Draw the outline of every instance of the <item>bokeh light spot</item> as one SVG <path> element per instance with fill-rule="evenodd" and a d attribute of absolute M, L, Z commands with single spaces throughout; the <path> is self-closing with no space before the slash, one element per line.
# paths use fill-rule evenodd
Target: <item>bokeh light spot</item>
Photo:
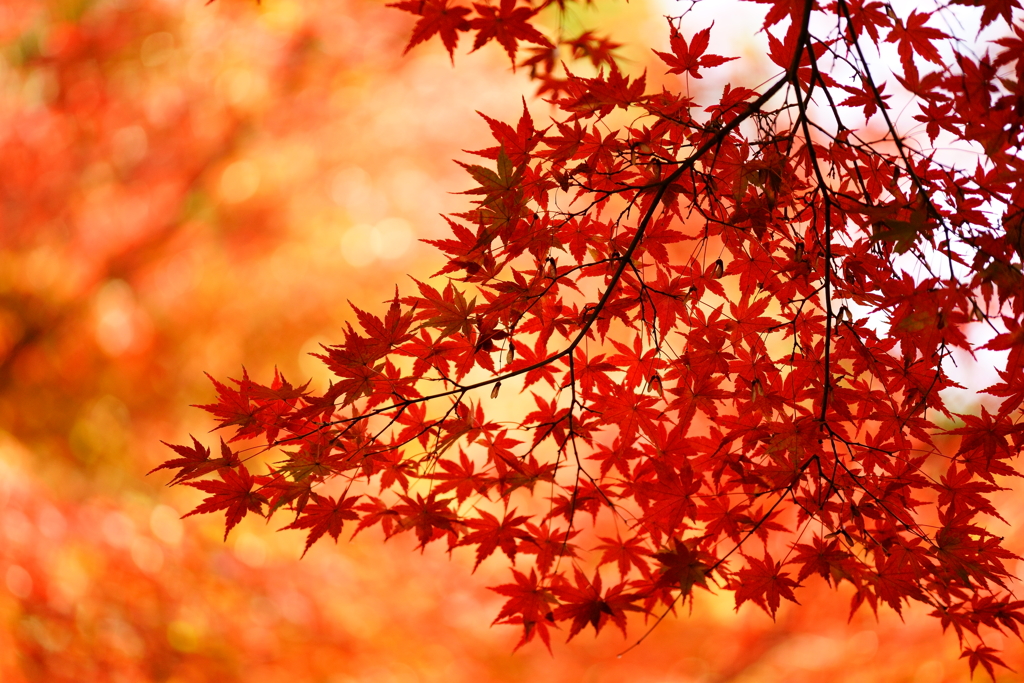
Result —
<path fill-rule="evenodd" d="M 251 567 L 260 567 L 264 565 L 267 557 L 266 544 L 262 539 L 250 533 L 244 532 L 238 536 L 234 546 L 234 553 L 237 559 L 243 563 Z"/>
<path fill-rule="evenodd" d="M 5 578 L 6 585 L 11 594 L 20 599 L 25 600 L 31 595 L 33 586 L 33 581 L 31 576 L 26 569 L 18 565 L 11 565 L 7 570 Z"/>
<path fill-rule="evenodd" d="M 177 511 L 166 505 L 158 505 L 153 510 L 150 516 L 150 528 L 154 535 L 163 542 L 172 545 L 177 545 L 181 541 L 184 531 L 184 526 Z"/>
<path fill-rule="evenodd" d="M 378 224 L 371 232 L 371 245 L 377 257 L 384 260 L 396 260 L 407 253 L 412 243 L 414 234 L 412 228 L 408 222 L 399 218 L 388 218 Z"/>
<path fill-rule="evenodd" d="M 163 552 L 158 543 L 148 538 L 139 536 L 135 538 L 132 542 L 130 550 L 131 555 L 134 562 L 142 571 L 148 574 L 153 574 L 157 572 L 162 568 L 164 560 Z"/>
<path fill-rule="evenodd" d="M 96 324 L 95 333 L 98 344 L 110 356 L 120 356 L 130 348 L 137 339 L 135 320 L 135 301 L 134 294 L 130 286 L 122 280 L 112 280 L 104 284 L 96 296 L 95 308 L 96 312 Z"/>
<path fill-rule="evenodd" d="M 173 55 L 174 49 L 174 38 L 172 34 L 168 32 L 157 32 L 148 36 L 143 40 L 140 51 L 140 59 L 145 67 L 154 67 L 162 65 L 168 62 Z"/>
<path fill-rule="evenodd" d="M 261 178 L 258 166 L 250 160 L 239 160 L 229 165 L 222 173 L 220 184 L 220 195 L 223 200 L 229 203 L 239 203 L 249 199 L 256 193 L 259 188 Z"/>
<path fill-rule="evenodd" d="M 181 652 L 189 653 L 194 652 L 198 649 L 200 640 L 200 630 L 196 625 L 190 622 L 182 620 L 175 620 L 168 625 L 167 632 L 167 639 L 172 648 Z"/>

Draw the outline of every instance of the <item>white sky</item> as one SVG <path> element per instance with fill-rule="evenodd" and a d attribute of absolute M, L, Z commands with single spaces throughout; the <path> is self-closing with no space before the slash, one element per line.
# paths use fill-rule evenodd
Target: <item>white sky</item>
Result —
<path fill-rule="evenodd" d="M 731 0 L 708 0 L 692 3 L 688 0 L 656 0 L 666 16 L 677 16 L 692 7 L 681 23 L 685 37 L 714 24 L 709 52 L 739 59 L 715 68 L 703 70 L 702 81 L 690 81 L 689 86 L 709 95 L 719 93 L 725 84 L 755 88 L 780 73 L 779 69 L 764 57 L 768 48 L 767 36 L 760 29 L 769 6 Z M 978 392 L 998 380 L 992 368 L 1005 366 L 1005 352 L 977 351 L 976 360 L 960 350 L 954 353 L 955 366 L 947 363 L 947 373 L 965 389 L 947 389 L 943 394 L 951 411 L 978 413 L 982 402 L 991 409 L 1000 403 L 1000 399 Z M 869 37 L 861 44 L 876 83 L 886 83 L 885 94 L 890 94 L 890 115 L 901 134 L 916 132 L 920 148 L 932 147 L 920 124 L 912 119 L 918 111 L 912 96 L 899 86 L 888 65 L 900 63 L 895 43 L 873 46 Z M 980 36 L 976 36 L 982 9 L 956 5 L 947 8 L 944 14 L 933 16 L 927 25 L 962 38 L 961 49 L 968 54 L 984 53 L 984 45 L 998 34 L 992 25 Z M 978 151 L 946 134 L 935 141 L 936 159 L 947 164 L 973 169 L 978 157 Z M 930 12 L 936 3 L 896 1 L 890 3 L 898 16 L 904 20 L 913 11 Z M 885 334 L 888 326 L 884 315 L 871 313 L 870 309 L 846 302 L 853 312 L 874 321 L 869 324 L 881 334 Z M 996 335 L 986 323 L 974 323 L 969 326 L 967 334 L 972 343 L 980 346 Z M 860 121 L 854 109 L 844 108 L 843 113 L 848 125 L 855 126 Z M 812 26 L 812 33 L 823 38 L 831 29 L 824 21 Z M 916 276 L 920 274 L 920 267 L 909 257 L 905 260 L 907 271 Z M 935 271 L 948 273 L 948 262 L 936 255 Z M 668 49 L 668 28 L 658 42 Z M 935 69 L 934 65 L 919 63 L 922 73 Z M 773 31 L 784 32 L 787 21 L 774 25 Z M 840 81 L 845 74 L 837 71 L 831 74 Z M 946 49 L 944 57 L 952 62 L 952 53 Z M 831 120 L 830 116 L 821 118 L 826 123 Z M 883 122 L 876 114 L 877 126 Z"/>

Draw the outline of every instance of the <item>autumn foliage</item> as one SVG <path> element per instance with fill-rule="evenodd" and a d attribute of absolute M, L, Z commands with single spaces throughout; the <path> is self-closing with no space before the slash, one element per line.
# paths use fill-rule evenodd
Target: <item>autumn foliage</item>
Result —
<path fill-rule="evenodd" d="M 677 81 L 658 90 L 617 64 L 609 36 L 555 34 L 541 18 L 573 7 L 511 0 L 488 4 L 425 0 L 391 5 L 416 17 L 408 49 L 438 37 L 452 58 L 464 32 L 475 50 L 492 41 L 534 79 L 552 114 L 540 124 L 525 103 L 518 121 L 487 120 L 494 143 L 459 162 L 469 175 L 465 210 L 447 217 L 450 235 L 429 241 L 446 259 L 434 278 L 399 284 L 388 303 L 354 302 L 355 323 L 317 354 L 334 376 L 323 393 L 282 377 L 213 379 L 216 397 L 203 407 L 222 427 L 220 443 L 171 445 L 175 456 L 158 468 L 204 496 L 192 513 L 225 513 L 227 534 L 248 514 L 265 516 L 306 535 L 306 545 L 371 529 L 474 552 L 476 564 L 504 554 L 512 568 L 496 621 L 521 628 L 521 645 L 559 629 L 570 639 L 586 628 L 644 629 L 704 591 L 727 591 L 775 616 L 783 601 L 798 602 L 801 586 L 819 580 L 849 590 L 852 610 L 924 608 L 957 637 L 971 670 L 1002 665 L 988 633 L 1020 636 L 1024 604 L 1014 596 L 1014 554 L 992 528 L 1002 518 L 992 499 L 1018 473 L 1014 461 L 1024 443 L 1024 171 L 1019 154 L 1024 120 L 1024 38 L 1018 3 L 977 0 L 910 12 L 878 2 L 768 2 L 763 27 L 776 73 L 766 84 L 730 82 L 716 99 L 691 95 L 689 85 L 737 57 L 712 44 L 714 28 L 692 25 L 686 13 L 668 18 L 669 47 L 656 53 Z M 978 413 L 954 405 L 955 367 L 985 349 L 997 364 Z M 902 114 L 888 103 L 895 90 L 909 98 Z M 896 59 L 877 59 L 892 44 Z"/>

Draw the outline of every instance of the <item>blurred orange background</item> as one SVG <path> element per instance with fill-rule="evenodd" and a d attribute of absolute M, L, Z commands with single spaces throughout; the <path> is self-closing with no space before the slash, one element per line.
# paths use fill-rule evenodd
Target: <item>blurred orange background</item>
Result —
<path fill-rule="evenodd" d="M 350 313 L 346 299 L 372 310 L 413 276 L 425 278 L 440 267 L 441 258 L 416 240 L 443 232 L 439 213 L 464 209 L 464 175 L 449 159 L 488 145 L 480 112 L 514 120 L 532 89 L 523 74 L 511 74 L 499 49 L 458 57 L 455 69 L 440 45 L 421 46 L 402 57 L 410 26 L 407 17 L 368 0 L 216 0 L 40 0 L 0 3 L 0 456 L 0 681 L 312 681 L 324 683 L 462 681 L 905 681 L 916 683 L 968 680 L 955 639 L 922 609 L 847 619 L 850 595 L 814 582 L 773 622 L 749 604 L 736 613 L 731 595 L 704 595 L 661 623 L 641 646 L 617 658 L 647 627 L 634 619 L 630 641 L 610 630 L 546 650 L 536 642 L 513 654 L 517 629 L 490 626 L 503 600 L 485 587 L 508 582 L 507 568 L 493 556 L 473 575 L 471 551 L 413 553 L 414 539 L 365 535 L 336 546 L 320 542 L 302 561 L 303 533 L 275 533 L 287 520 L 246 519 L 224 543 L 222 519 L 181 518 L 203 495 L 193 489 L 167 489 L 164 474 L 145 475 L 170 455 L 160 440 L 177 444 L 214 426 L 206 413 L 187 406 L 210 402 L 213 391 L 203 372 L 223 380 L 246 369 L 258 381 L 269 381 L 276 366 L 290 380 L 326 387 L 327 374 L 309 353 L 337 339 Z M 585 19 L 613 26 L 630 68 L 642 70 L 648 58 L 638 46 L 665 31 L 658 7 L 609 3 Z M 1010 641 L 1003 644 L 1007 664 L 1024 671 L 1024 651 Z M 1008 495 L 1001 510 L 1008 519 L 1023 519 L 1020 497 Z M 529 103 L 538 118 L 547 105 Z"/>

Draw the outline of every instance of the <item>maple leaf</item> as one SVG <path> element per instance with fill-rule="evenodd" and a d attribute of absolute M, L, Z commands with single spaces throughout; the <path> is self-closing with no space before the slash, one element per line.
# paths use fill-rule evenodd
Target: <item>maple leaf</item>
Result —
<path fill-rule="evenodd" d="M 534 348 L 525 345 L 517 347 L 517 358 L 505 367 L 505 372 L 521 372 L 525 370 L 524 388 L 528 388 L 535 383 L 542 380 L 550 386 L 554 386 L 556 379 L 557 368 L 551 364 L 543 362 L 550 356 L 539 340 Z"/>
<path fill-rule="evenodd" d="M 547 518 L 564 517 L 568 522 L 573 523 L 575 519 L 577 511 L 588 513 L 596 520 L 597 514 L 605 500 L 600 491 L 590 481 L 582 481 L 572 489 L 569 495 L 559 494 L 551 499 L 552 504 Z"/>
<path fill-rule="evenodd" d="M 266 426 L 256 417 L 263 407 L 252 400 L 251 391 L 254 385 L 250 380 L 244 367 L 242 381 L 232 379 L 238 386 L 237 391 L 221 383 L 207 373 L 207 376 L 214 385 L 218 394 L 218 403 L 195 406 L 211 413 L 221 422 L 217 429 L 232 426 L 238 427 L 235 434 L 229 439 L 229 443 L 238 440 L 258 436 L 264 432 Z"/>
<path fill-rule="evenodd" d="M 478 30 L 474 43 L 473 50 L 477 50 L 492 39 L 496 40 L 505 50 L 514 64 L 518 41 L 522 40 L 550 48 L 555 46 L 527 21 L 537 12 L 530 7 L 516 7 L 516 0 L 501 0 L 498 7 L 473 3 L 479 16 L 471 21 L 471 28 Z"/>
<path fill-rule="evenodd" d="M 310 383 L 309 381 L 300 386 L 293 386 L 275 367 L 274 378 L 270 387 L 261 386 L 254 382 L 250 384 L 249 393 L 251 398 L 258 402 L 282 402 L 294 406 L 296 399 L 305 398 L 308 394 L 307 389 Z"/>
<path fill-rule="evenodd" d="M 991 595 L 989 596 L 978 596 L 971 600 L 971 614 L 981 622 L 991 627 L 1000 629 L 1004 627 L 1019 637 L 1021 633 L 1018 625 L 1024 623 L 1024 616 L 1019 612 L 1024 605 L 1024 601 L 1012 600 Z M 977 629 L 972 630 L 977 636 Z"/>
<path fill-rule="evenodd" d="M 425 548 L 426 544 L 441 537 L 448 536 L 450 545 L 454 545 L 458 534 L 456 525 L 464 524 L 450 508 L 450 499 L 438 499 L 435 492 L 425 498 L 417 492 L 415 499 L 405 495 L 401 496 L 401 502 L 390 510 L 400 516 L 399 525 L 405 529 L 413 528 L 420 542 L 420 549 Z"/>
<path fill-rule="evenodd" d="M 919 56 L 924 59 L 936 64 L 942 64 L 942 58 L 937 48 L 933 45 L 933 41 L 948 38 L 948 35 L 937 29 L 925 26 L 931 17 L 929 13 L 920 13 L 914 10 L 907 19 L 905 24 L 897 19 L 886 38 L 886 42 L 898 43 L 898 50 L 904 70 L 908 74 L 917 74 L 917 68 L 914 61 L 915 56 Z"/>
<path fill-rule="evenodd" d="M 575 585 L 564 579 L 553 587 L 553 591 L 562 604 L 555 609 L 554 616 L 556 621 L 572 619 L 568 639 L 569 641 L 589 623 L 597 634 L 607 621 L 611 620 L 626 635 L 626 611 L 644 612 L 642 608 L 632 603 L 639 597 L 636 593 L 625 593 L 626 583 L 620 583 L 603 593 L 600 573 L 596 570 L 593 579 L 588 579 L 580 569 L 574 567 Z"/>
<path fill-rule="evenodd" d="M 658 348 L 652 348 L 644 352 L 641 338 L 638 334 L 634 339 L 632 348 L 613 339 L 609 341 L 621 352 L 608 358 L 608 363 L 626 370 L 624 386 L 632 390 L 646 382 L 664 366 L 664 362 L 658 357 Z"/>
<path fill-rule="evenodd" d="M 861 107 L 865 119 L 870 119 L 876 112 L 880 104 L 884 108 L 889 108 L 885 101 L 892 96 L 884 93 L 886 82 L 877 85 L 878 97 L 866 82 L 859 88 L 847 86 L 843 88 L 851 95 L 839 103 L 840 106 Z"/>
<path fill-rule="evenodd" d="M 488 479 L 476 472 L 474 463 L 467 457 L 466 453 L 460 450 L 460 458 L 458 463 L 445 459 L 439 460 L 438 464 L 445 472 L 436 472 L 426 476 L 430 479 L 441 482 L 433 491 L 438 495 L 454 490 L 456 494 L 456 500 L 460 504 L 474 494 L 486 495 L 489 488 Z"/>
<path fill-rule="evenodd" d="M 458 332 L 466 336 L 472 335 L 474 322 L 473 313 L 477 303 L 475 298 L 467 301 L 464 293 L 449 282 L 442 293 L 427 284 L 414 279 L 420 290 L 425 304 L 417 315 L 422 320 L 421 327 L 430 327 L 440 330 L 440 335 L 436 341 Z M 413 304 L 421 303 L 414 300 Z"/>
<path fill-rule="evenodd" d="M 998 650 L 984 645 L 980 644 L 974 648 L 965 648 L 960 658 L 968 658 L 968 661 L 972 676 L 977 666 L 981 665 L 993 680 L 996 680 L 994 666 L 998 666 L 1012 670 L 997 656 Z"/>
<path fill-rule="evenodd" d="M 591 31 L 585 31 L 574 39 L 567 42 L 576 58 L 584 57 L 588 59 L 595 68 L 600 68 L 604 64 L 615 67 L 616 59 L 612 53 L 622 45 L 614 42 L 605 36 L 599 36 Z"/>
<path fill-rule="evenodd" d="M 692 38 L 692 42 L 688 42 L 677 30 L 673 29 L 670 39 L 672 54 L 662 52 L 654 50 L 670 67 L 668 74 L 680 74 L 685 73 L 695 78 L 703 78 L 699 72 L 699 68 L 717 66 L 739 58 L 733 57 L 728 58 L 712 54 L 704 54 L 710 45 L 710 34 L 712 26 L 696 32 Z"/>
<path fill-rule="evenodd" d="M 529 516 L 514 516 L 514 509 L 505 514 L 504 519 L 500 521 L 493 515 L 483 510 L 476 510 L 477 517 L 469 517 L 462 520 L 469 531 L 465 533 L 458 545 L 478 545 L 474 570 L 499 547 L 511 560 L 515 559 L 518 540 L 530 538 L 522 524 L 529 520 Z"/>
<path fill-rule="evenodd" d="M 621 578 L 625 579 L 632 567 L 636 567 L 646 577 L 650 578 L 650 569 L 648 563 L 644 558 L 654 554 L 644 546 L 642 537 L 635 536 L 624 541 L 618 537 L 614 539 L 602 537 L 598 539 L 605 542 L 595 547 L 594 550 L 604 550 L 598 566 L 613 562 L 617 563 Z"/>
<path fill-rule="evenodd" d="M 515 583 L 496 586 L 489 589 L 509 598 L 503 606 L 493 623 L 521 624 L 524 629 L 523 635 L 515 650 L 528 642 L 538 633 L 546 646 L 550 649 L 550 635 L 548 631 L 549 625 L 554 623 L 551 605 L 558 603 L 550 588 L 540 583 L 535 571 L 531 569 L 529 577 L 513 568 Z"/>
<path fill-rule="evenodd" d="M 663 588 L 678 588 L 684 597 L 690 594 L 694 585 L 707 589 L 707 576 L 710 568 L 714 563 L 706 554 L 691 548 L 692 542 L 673 539 L 673 545 L 654 554 L 654 558 L 662 565 L 659 569 L 656 581 L 657 586 Z"/>
<path fill-rule="evenodd" d="M 250 511 L 263 516 L 263 506 L 268 503 L 266 497 L 253 489 L 255 481 L 243 464 L 239 463 L 235 468 L 223 468 L 217 471 L 222 480 L 188 481 L 184 484 L 212 494 L 192 511 L 183 516 L 183 518 L 198 514 L 212 513 L 221 510 L 226 510 L 226 526 L 224 538 L 226 539 L 231 529 L 236 526 Z"/>
<path fill-rule="evenodd" d="M 485 196 L 481 203 L 487 205 L 513 190 L 519 185 L 525 171 L 524 166 L 514 167 L 503 147 L 498 151 L 496 172 L 478 165 L 470 165 L 458 162 L 462 167 L 466 169 L 479 185 L 479 187 L 462 192 L 466 194 L 481 194 Z"/>
<path fill-rule="evenodd" d="M 737 585 L 735 596 L 737 610 L 745 601 L 750 600 L 758 605 L 774 618 L 783 598 L 798 604 L 792 589 L 798 587 L 798 582 L 790 579 L 788 573 L 781 571 L 782 563 L 774 561 L 770 554 L 766 551 L 762 560 L 746 556 L 747 566 L 737 572 Z"/>
<path fill-rule="evenodd" d="M 696 515 L 696 507 L 695 496 L 701 488 L 701 482 L 694 478 L 692 470 L 688 467 L 676 468 L 662 460 L 655 460 L 650 463 L 650 471 L 637 482 L 638 493 L 642 492 L 646 500 L 644 522 L 652 525 L 670 535 L 680 529 L 685 528 L 684 519 L 694 519 Z"/>
<path fill-rule="evenodd" d="M 617 395 L 609 395 L 596 398 L 594 402 L 594 409 L 600 411 L 608 423 L 619 425 L 620 437 L 625 440 L 633 439 L 641 433 L 651 438 L 657 438 L 658 430 L 658 423 L 664 419 L 664 413 L 658 409 L 659 400 L 652 396 L 638 395 L 628 392 L 623 392 Z"/>
<path fill-rule="evenodd" d="M 358 510 L 362 514 L 362 518 L 353 533 L 353 538 L 363 530 L 380 522 L 385 538 L 389 538 L 403 529 L 400 523 L 400 513 L 396 510 L 392 509 L 382 500 L 366 495 L 367 501 L 358 506 Z"/>
<path fill-rule="evenodd" d="M 298 514 L 302 513 L 312 494 L 313 479 L 308 477 L 290 480 L 284 476 L 275 475 L 256 477 L 260 492 L 268 498 L 268 507 L 267 518 L 284 506 L 289 505 Z"/>
<path fill-rule="evenodd" d="M 413 30 L 413 34 L 405 49 L 406 53 L 416 45 L 429 39 L 435 35 L 439 35 L 454 64 L 454 50 L 456 46 L 459 32 L 470 30 L 470 22 L 465 18 L 470 12 L 469 8 L 457 5 L 450 5 L 449 0 L 409 0 L 402 2 L 391 3 L 387 5 L 421 16 Z"/>
<path fill-rule="evenodd" d="M 306 505 L 301 513 L 293 522 L 281 529 L 310 529 L 305 545 L 303 557 L 314 543 L 327 532 L 336 542 L 341 531 L 345 520 L 354 520 L 359 519 L 359 514 L 351 509 L 361 496 L 342 497 L 337 500 L 330 496 L 324 497 L 313 492 L 314 503 Z"/>
<path fill-rule="evenodd" d="M 397 347 L 411 338 L 410 332 L 413 321 L 413 311 L 402 312 L 397 286 L 394 297 L 383 320 L 364 311 L 349 302 L 365 332 L 376 342 L 380 344 L 386 349 Z"/>
<path fill-rule="evenodd" d="M 981 28 L 984 29 L 995 20 L 1000 15 L 1008 25 L 1013 25 L 1013 9 L 1020 9 L 1021 6 L 1018 0 L 953 0 L 952 4 L 956 5 L 977 6 L 983 7 L 984 9 L 981 21 Z"/>
<path fill-rule="evenodd" d="M 166 461 L 146 474 L 150 474 L 162 469 L 168 469 L 181 468 L 168 485 L 172 485 L 194 479 L 224 467 L 231 468 L 241 463 L 237 457 L 221 439 L 221 458 L 210 458 L 211 453 L 210 449 L 205 447 L 193 436 L 193 446 L 175 445 L 162 442 L 182 457 Z"/>
<path fill-rule="evenodd" d="M 967 424 L 963 427 L 946 432 L 964 437 L 955 456 L 962 459 L 968 471 L 984 478 L 990 482 L 995 483 L 994 474 L 1012 474 L 1013 470 L 999 461 L 1017 456 L 1017 451 L 1007 440 L 1008 435 L 1024 433 L 1024 425 L 1011 425 L 1002 420 L 998 420 L 998 416 L 989 413 L 983 404 L 980 417 L 967 414 L 958 415 Z"/>
<path fill-rule="evenodd" d="M 912 596 L 919 596 L 917 565 L 919 561 L 910 553 L 902 549 L 891 554 L 887 557 L 881 558 L 876 562 L 877 575 L 875 585 L 875 592 L 878 598 L 887 603 L 896 613 L 901 614 L 903 601 Z"/>
<path fill-rule="evenodd" d="M 553 527 L 547 522 L 537 525 L 527 521 L 525 525 L 527 536 L 520 541 L 519 553 L 536 555 L 536 566 L 545 576 L 556 561 L 561 558 L 569 559 L 578 557 L 576 545 L 570 542 L 573 537 L 580 533 L 579 529 L 567 530 Z"/>
<path fill-rule="evenodd" d="M 764 20 L 763 28 L 766 29 L 788 17 L 794 18 L 798 17 L 802 10 L 802 4 L 801 0 L 753 0 L 762 4 L 770 4 L 771 6 Z M 792 22 L 797 25 L 797 20 Z"/>
<path fill-rule="evenodd" d="M 805 544 L 799 544 L 794 547 L 797 552 L 792 561 L 793 564 L 802 564 L 798 577 L 797 582 L 801 582 L 813 573 L 819 573 L 830 585 L 833 581 L 837 584 L 843 579 L 854 581 L 851 572 L 851 563 L 856 562 L 852 554 L 839 548 L 839 539 L 834 537 L 827 541 L 819 536 L 814 536 L 811 545 Z"/>
<path fill-rule="evenodd" d="M 956 516 L 966 513 L 973 515 L 979 513 L 988 514 L 1008 523 L 998 512 L 984 494 L 1006 489 L 991 483 L 973 481 L 973 475 L 969 469 L 957 469 L 955 462 L 941 479 L 941 485 L 936 487 L 940 490 L 938 501 L 939 505 L 949 506 L 948 516 Z"/>
<path fill-rule="evenodd" d="M 524 98 L 523 103 L 523 112 L 516 128 L 481 113 L 479 114 L 488 124 L 495 139 L 500 143 L 498 147 L 490 148 L 474 153 L 484 157 L 498 160 L 502 154 L 506 155 L 509 166 L 520 169 L 518 180 L 521 180 L 526 170 L 521 166 L 528 161 L 531 153 L 543 138 L 543 132 L 536 129 Z M 499 173 L 503 164 L 499 163 Z M 511 185 L 504 189 L 511 189 Z"/>
<path fill-rule="evenodd" d="M 1024 402 L 1024 373 L 1013 373 L 999 369 L 998 375 L 1002 381 L 992 385 L 982 390 L 983 393 L 1004 397 L 1004 401 L 999 414 L 1000 418 L 1004 417 Z"/>

